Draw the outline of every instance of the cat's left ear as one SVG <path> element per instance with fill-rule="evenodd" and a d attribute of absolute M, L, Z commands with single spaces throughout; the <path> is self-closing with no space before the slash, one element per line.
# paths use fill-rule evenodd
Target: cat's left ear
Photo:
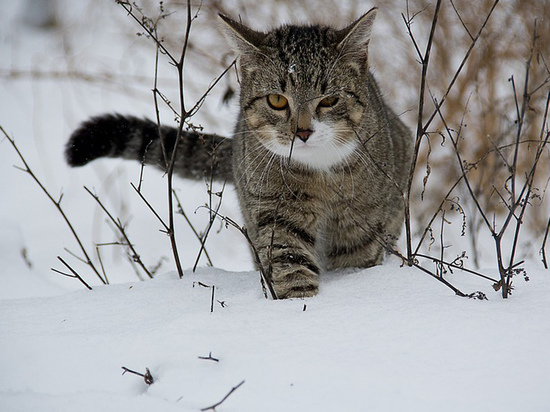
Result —
<path fill-rule="evenodd" d="M 222 31 L 233 49 L 237 52 L 244 55 L 258 52 L 263 43 L 266 35 L 264 33 L 256 31 L 224 15 L 218 14 L 222 23 L 221 26 Z"/>
<path fill-rule="evenodd" d="M 370 39 L 372 29 L 377 12 L 377 8 L 372 8 L 371 10 L 347 27 L 337 32 L 337 50 L 339 50 L 343 56 L 355 59 L 359 59 L 362 63 L 366 63 L 368 55 L 368 46 Z"/>

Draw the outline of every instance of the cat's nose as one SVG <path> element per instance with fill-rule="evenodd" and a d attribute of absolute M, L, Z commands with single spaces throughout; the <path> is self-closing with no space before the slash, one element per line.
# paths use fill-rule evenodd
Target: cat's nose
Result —
<path fill-rule="evenodd" d="M 313 132 L 313 130 L 309 129 L 303 129 L 299 128 L 296 133 L 296 135 L 298 138 L 304 142 L 306 142 L 309 138 Z"/>

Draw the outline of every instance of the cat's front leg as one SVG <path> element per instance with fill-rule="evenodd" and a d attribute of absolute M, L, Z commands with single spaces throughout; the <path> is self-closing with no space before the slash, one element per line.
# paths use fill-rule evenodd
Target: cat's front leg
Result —
<path fill-rule="evenodd" d="M 309 297 L 316 295 L 318 291 L 320 267 L 315 256 L 315 234 L 312 230 L 316 227 L 316 219 L 314 215 L 305 213 L 298 214 L 294 211 L 283 210 L 279 209 L 275 211 L 270 210 L 260 215 L 257 222 L 257 235 L 254 243 L 264 269 L 272 280 L 278 299 Z"/>

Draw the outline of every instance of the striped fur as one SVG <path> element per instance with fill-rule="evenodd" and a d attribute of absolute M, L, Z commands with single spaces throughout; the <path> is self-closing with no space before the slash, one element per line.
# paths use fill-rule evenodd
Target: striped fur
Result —
<path fill-rule="evenodd" d="M 165 126 L 158 127 L 155 122 L 130 116 L 108 114 L 92 118 L 82 124 L 71 136 L 67 144 L 65 153 L 68 164 L 74 167 L 82 166 L 100 157 L 117 157 L 140 161 L 146 164 L 151 164 L 165 171 L 168 164 L 161 145 L 165 145 L 166 152 L 169 162 L 177 134 L 177 129 Z M 232 141 L 220 136 L 193 132 L 183 132 L 180 142 L 174 169 L 177 174 L 184 178 L 199 179 L 213 175 L 217 179 L 231 182 L 233 177 L 231 165 L 227 160 L 232 158 Z"/>

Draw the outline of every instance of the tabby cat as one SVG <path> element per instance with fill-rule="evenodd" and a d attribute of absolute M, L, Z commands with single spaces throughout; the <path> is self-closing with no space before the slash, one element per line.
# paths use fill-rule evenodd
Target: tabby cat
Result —
<path fill-rule="evenodd" d="M 373 9 L 342 30 L 321 26 L 286 25 L 266 33 L 256 31 L 221 15 L 224 34 L 240 58 L 240 110 L 233 139 L 213 135 L 185 132 L 179 142 L 175 170 L 181 177 L 199 179 L 210 176 L 235 184 L 247 231 L 263 266 L 271 277 L 278 298 L 309 297 L 318 293 L 320 271 L 348 267 L 369 267 L 381 263 L 386 248 L 399 236 L 404 215 L 403 198 L 412 152 L 409 131 L 383 100 L 376 82 L 368 68 L 368 46 L 377 9 Z M 155 123 L 128 116 L 106 115 L 88 120 L 72 134 L 65 153 L 71 166 L 81 166 L 101 156 L 135 159 L 164 168 L 162 145 L 171 154 L 177 135 L 176 129 L 164 126 L 159 129 Z"/>

